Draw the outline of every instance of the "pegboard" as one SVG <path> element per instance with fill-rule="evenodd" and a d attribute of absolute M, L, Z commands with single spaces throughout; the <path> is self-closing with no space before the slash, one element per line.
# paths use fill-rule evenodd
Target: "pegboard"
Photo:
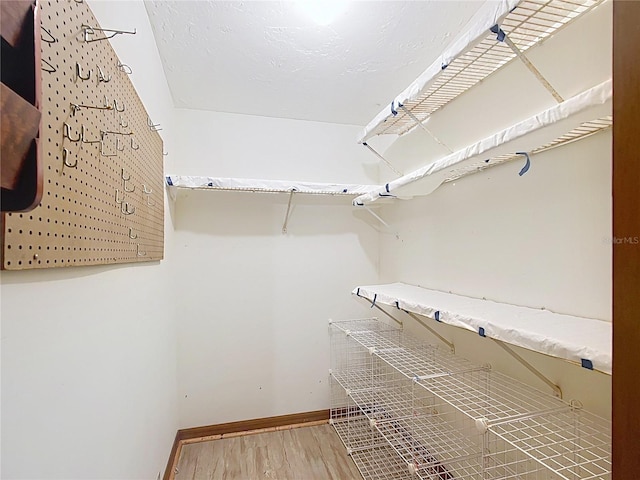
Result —
<path fill-rule="evenodd" d="M 81 0 L 38 1 L 42 28 L 41 111 L 40 145 L 44 172 L 44 191 L 41 203 L 29 212 L 4 214 L 2 268 L 10 270 L 150 261 L 163 259 L 164 228 L 163 144 L 128 76 L 135 67 L 121 64 L 108 40 L 97 40 L 111 34 L 102 31 L 87 4 Z M 136 35 L 128 34 L 131 48 L 136 48 Z M 119 25 L 109 25 L 102 28 L 119 29 Z"/>

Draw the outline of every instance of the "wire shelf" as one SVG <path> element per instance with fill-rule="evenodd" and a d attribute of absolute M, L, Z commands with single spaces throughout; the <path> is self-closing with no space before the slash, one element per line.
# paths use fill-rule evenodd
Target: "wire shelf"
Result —
<path fill-rule="evenodd" d="M 529 457 L 557 474 L 559 478 L 568 480 L 585 479 L 599 479 L 610 478 L 611 466 L 611 447 L 610 424 L 605 420 L 578 408 L 492 426 L 490 431 Z"/>
<path fill-rule="evenodd" d="M 331 371 L 331 422 L 365 478 L 418 478 L 426 480 L 506 480 L 551 480 L 610 479 L 610 423 L 583 410 L 575 403 L 569 403 L 502 375 L 415 340 L 402 331 L 368 319 L 371 330 L 363 330 L 363 321 L 332 325 L 332 338 L 339 342 L 331 347 L 347 349 L 345 371 Z"/>
<path fill-rule="evenodd" d="M 545 144 L 539 146 L 529 152 L 530 156 L 572 143 L 612 128 L 613 120 L 611 115 L 598 119 L 582 123 L 580 126 L 566 133 Z M 451 173 L 443 182 L 449 182 L 457 180 L 467 175 L 475 173 L 515 159 L 522 159 L 524 156 L 513 153 L 509 153 L 503 155 L 471 163 L 466 164 L 456 169 L 452 169 Z"/>
<path fill-rule="evenodd" d="M 547 394 L 504 375 L 490 370 L 476 370 L 449 376 L 420 380 L 419 384 L 435 395 L 473 420 L 485 418 L 489 425 L 496 422 L 547 412 L 570 409 L 570 405 L 559 398 Z"/>
<path fill-rule="evenodd" d="M 356 451 L 352 452 L 351 456 L 358 469 L 364 478 L 368 480 L 415 480 L 414 476 L 410 474 L 408 467 L 397 455 L 391 446 L 386 445 L 384 446 L 378 446 L 369 450 Z"/>
<path fill-rule="evenodd" d="M 486 37 L 450 62 L 432 81 L 426 90 L 417 99 L 404 102 L 404 108 L 412 113 L 419 121 L 423 121 L 435 112 L 514 59 L 517 54 L 504 42 L 497 42 L 495 33 L 489 33 Z M 579 16 L 600 4 L 604 0 L 525 0 L 505 17 L 501 25 L 502 29 L 519 50 L 523 52 L 540 43 Z M 417 126 L 415 121 L 400 108 L 396 115 L 389 115 L 375 127 L 367 137 L 385 134 L 396 134 L 401 135 Z"/>

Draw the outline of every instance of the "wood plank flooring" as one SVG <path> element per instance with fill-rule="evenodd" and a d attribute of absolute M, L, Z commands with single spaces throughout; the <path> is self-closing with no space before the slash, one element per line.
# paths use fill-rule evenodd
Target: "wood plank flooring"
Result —
<path fill-rule="evenodd" d="M 349 480 L 362 480 L 361 476 L 333 428 L 329 424 L 239 436 L 183 445 L 177 467 L 176 480 L 246 480 L 261 479 L 284 480 L 326 480 L 330 479 Z"/>

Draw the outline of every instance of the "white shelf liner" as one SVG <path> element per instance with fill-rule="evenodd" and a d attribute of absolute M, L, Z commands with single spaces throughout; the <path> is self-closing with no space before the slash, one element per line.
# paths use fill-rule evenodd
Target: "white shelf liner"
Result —
<path fill-rule="evenodd" d="M 390 106 L 382 110 L 364 129 L 357 138 L 357 143 L 363 143 L 374 136 L 380 134 L 378 130 L 383 124 L 396 115 L 400 106 L 420 99 L 438 79 L 439 75 L 444 71 L 443 66 L 449 66 L 453 61 L 469 51 L 488 37 L 496 36 L 489 31 L 494 25 L 499 24 L 515 9 L 513 23 L 517 24 L 522 16 L 533 15 L 518 28 L 525 30 L 524 35 L 528 38 L 538 32 L 538 37 L 533 40 L 519 42 L 517 32 L 515 38 L 521 50 L 525 50 L 538 43 L 564 25 L 599 2 L 544 2 L 527 2 L 523 0 L 497 0 L 485 2 L 459 35 L 455 38 L 447 49 L 415 80 L 403 91 L 394 98 Z M 483 64 L 479 68 L 479 72 L 486 69 L 486 59 L 481 59 Z M 393 129 L 388 133 L 402 133 L 407 129 L 402 129 L 398 132 Z M 517 8 L 520 4 L 524 5 L 522 13 Z M 503 65 L 501 61 L 495 68 L 499 68 Z M 484 75 L 493 73 L 493 69 Z M 546 8 L 550 7 L 548 14 Z M 527 22 L 532 24 L 528 27 Z"/>
<path fill-rule="evenodd" d="M 351 293 L 379 304 L 388 305 L 426 317 L 434 318 L 437 311 L 440 322 L 478 333 L 480 328 L 484 329 L 485 336 L 510 344 L 584 365 L 583 360 L 590 361 L 594 369 L 608 374 L 612 373 L 612 323 L 606 321 L 555 313 L 545 310 L 501 303 L 437 291 L 400 283 L 356 287 Z"/>
<path fill-rule="evenodd" d="M 426 195 L 431 193 L 450 177 L 454 177 L 466 169 L 472 168 L 488 159 L 515 152 L 529 152 L 578 127 L 583 123 L 611 114 L 612 81 L 608 80 L 586 91 L 514 125 L 442 158 L 373 190 L 354 199 L 354 205 L 359 206 L 374 202 L 379 199 L 392 197 L 409 198 L 418 195 Z"/>
<path fill-rule="evenodd" d="M 182 188 L 256 192 L 289 193 L 293 190 L 297 193 L 333 195 L 360 195 L 378 187 L 377 185 L 366 185 L 308 182 L 281 180 L 229 178 L 194 176 L 180 176 L 168 175 L 166 179 L 167 186 Z"/>
<path fill-rule="evenodd" d="M 499 22 L 506 15 L 522 1 L 520 0 L 503 0 L 496 2 L 486 2 L 474 16 L 465 29 L 441 55 L 410 85 L 393 100 L 393 108 L 395 109 L 409 101 L 417 99 L 428 87 L 441 71 L 443 65 L 448 65 L 455 58 L 486 37 L 490 28 Z M 374 135 L 373 131 L 391 115 L 391 106 L 378 114 L 365 128 L 358 138 L 358 143 L 365 142 Z"/>

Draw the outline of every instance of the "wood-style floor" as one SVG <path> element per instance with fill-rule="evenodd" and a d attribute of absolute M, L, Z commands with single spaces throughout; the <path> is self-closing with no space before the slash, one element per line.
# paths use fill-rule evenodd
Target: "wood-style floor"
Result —
<path fill-rule="evenodd" d="M 176 471 L 175 480 L 245 480 L 262 479 L 285 480 L 326 480 L 330 479 L 349 480 L 353 479 L 362 480 L 361 476 L 333 428 L 329 424 L 309 427 L 305 427 L 239 436 L 183 445 Z"/>

